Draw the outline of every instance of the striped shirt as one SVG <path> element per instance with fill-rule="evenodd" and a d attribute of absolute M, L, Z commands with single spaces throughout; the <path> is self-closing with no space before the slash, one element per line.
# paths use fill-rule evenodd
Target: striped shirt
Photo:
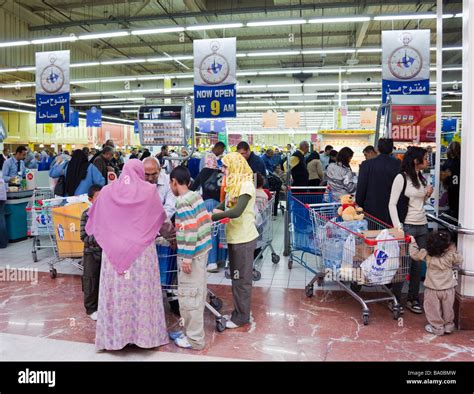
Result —
<path fill-rule="evenodd" d="M 179 257 L 191 259 L 208 251 L 211 247 L 211 217 L 200 195 L 191 191 L 176 198 L 176 214 L 175 218 L 176 226 L 176 237 L 178 249 L 177 253 Z"/>

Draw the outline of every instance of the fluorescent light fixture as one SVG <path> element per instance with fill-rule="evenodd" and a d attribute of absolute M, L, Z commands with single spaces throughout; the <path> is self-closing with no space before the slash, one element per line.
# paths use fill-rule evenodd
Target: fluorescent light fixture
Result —
<path fill-rule="evenodd" d="M 360 53 L 380 53 L 382 52 L 382 48 L 357 48 L 357 52 Z"/>
<path fill-rule="evenodd" d="M 8 84 L 0 85 L 1 88 L 8 88 L 25 87 L 34 87 L 35 85 L 35 83 L 21 83 L 19 84 Z"/>
<path fill-rule="evenodd" d="M 16 68 L 9 68 L 5 69 L 0 69 L 0 73 L 4 73 L 15 72 L 19 70 Z"/>
<path fill-rule="evenodd" d="M 76 41 L 78 40 L 77 36 L 73 35 L 69 35 L 71 36 L 56 37 L 48 38 L 35 39 L 30 42 L 33 44 L 47 44 L 52 43 L 71 42 Z"/>
<path fill-rule="evenodd" d="M 305 55 L 316 54 L 338 54 L 355 53 L 357 49 L 352 49 L 346 48 L 348 49 L 323 49 L 305 50 L 301 51 L 301 54 Z"/>
<path fill-rule="evenodd" d="M 136 81 L 136 78 L 134 77 L 112 77 L 108 78 L 102 79 L 100 81 L 101 83 L 118 82 Z"/>
<path fill-rule="evenodd" d="M 138 76 L 136 79 L 140 81 L 153 80 L 160 80 L 165 78 L 165 76 L 161 75 L 151 75 L 149 76 Z"/>
<path fill-rule="evenodd" d="M 371 20 L 371 17 L 367 16 L 352 16 L 350 17 L 343 17 L 325 18 L 327 17 L 310 19 L 307 22 L 316 24 L 337 23 L 366 22 Z"/>
<path fill-rule="evenodd" d="M 366 72 L 381 72 L 382 70 L 382 68 L 381 67 L 367 68 L 360 68 L 355 67 L 351 68 L 348 68 L 344 70 L 347 72 L 355 73 Z"/>
<path fill-rule="evenodd" d="M 399 15 L 385 15 L 375 16 L 373 19 L 376 21 L 388 21 L 403 20 L 407 20 L 414 19 L 412 20 L 432 19 L 436 19 L 437 15 L 435 14 L 407 14 L 403 15 L 397 14 Z"/>
<path fill-rule="evenodd" d="M 147 60 L 143 58 L 141 58 L 136 59 L 123 59 L 117 60 L 103 61 L 102 60 L 101 65 L 112 65 L 127 64 L 142 63 L 146 61 Z"/>
<path fill-rule="evenodd" d="M 124 113 L 137 113 L 137 109 L 133 110 L 134 109 L 131 109 L 127 110 L 122 110 L 119 112 Z"/>
<path fill-rule="evenodd" d="M 237 53 L 236 56 L 237 58 L 246 57 L 247 57 L 247 54 L 245 53 Z"/>
<path fill-rule="evenodd" d="M 24 67 L 19 67 L 18 66 L 17 71 L 21 71 L 25 72 L 30 71 L 35 71 L 36 69 L 36 67 L 32 66 L 26 66 Z"/>
<path fill-rule="evenodd" d="M 180 26 L 175 26 L 177 27 L 169 27 L 157 28 L 147 29 L 135 30 L 131 31 L 132 36 L 133 35 L 142 35 L 155 34 L 170 33 L 177 32 L 181 32 L 185 30 L 185 28 Z"/>
<path fill-rule="evenodd" d="M 251 27 L 255 27 L 276 26 L 289 25 L 300 24 L 304 24 L 308 22 L 304 19 L 293 19 L 291 20 L 284 20 L 264 21 L 260 21 L 250 22 L 246 23 L 246 26 Z"/>
<path fill-rule="evenodd" d="M 99 66 L 100 64 L 100 62 L 86 62 L 82 63 L 78 63 L 72 64 L 69 66 L 72 68 L 80 67 L 84 67 Z"/>
<path fill-rule="evenodd" d="M 0 99 L 0 102 L 5 103 L 16 105 L 21 105 L 30 107 L 35 108 L 36 108 L 36 105 L 34 104 L 32 104 L 20 102 L 9 100 L 4 99 Z"/>
<path fill-rule="evenodd" d="M 452 18 L 456 15 L 453 14 L 443 14 L 442 17 L 443 19 L 447 19 Z"/>
<path fill-rule="evenodd" d="M 139 105 L 104 105 L 106 106 L 101 106 L 101 108 L 108 109 L 116 109 L 133 108 L 138 108 L 141 106 Z"/>
<path fill-rule="evenodd" d="M 118 37 L 127 36 L 131 34 L 127 31 L 118 31 L 114 32 L 109 32 L 95 33 L 80 35 L 78 38 L 81 40 L 97 39 L 108 38 Z"/>
<path fill-rule="evenodd" d="M 276 56 L 299 55 L 302 52 L 298 50 L 299 51 L 278 51 L 258 52 L 251 52 L 247 53 L 248 58 L 249 57 L 257 57 Z"/>
<path fill-rule="evenodd" d="M 219 29 L 234 28 L 238 28 L 243 27 L 243 23 L 222 23 L 220 24 L 216 24 L 198 25 L 194 25 L 186 27 L 187 32 L 188 31 L 197 31 L 206 30 Z"/>
<path fill-rule="evenodd" d="M 236 75 L 239 76 L 255 76 L 259 74 L 261 74 L 261 72 L 254 71 L 250 71 L 246 72 L 247 71 L 243 71 L 241 72 L 237 72 Z"/>
<path fill-rule="evenodd" d="M 163 92 L 163 89 L 158 89 L 154 88 L 156 89 L 136 89 L 131 92 L 139 94 L 144 93 L 159 93 Z"/>
<path fill-rule="evenodd" d="M 10 111 L 24 113 L 34 113 L 34 111 L 22 110 L 23 109 L 12 108 L 4 107 L 0 107 L 0 111 Z"/>
<path fill-rule="evenodd" d="M 456 18 L 462 18 L 463 17 L 463 13 L 458 13 L 453 16 Z"/>
<path fill-rule="evenodd" d="M 194 57 L 191 55 L 183 55 L 181 56 L 168 56 L 152 58 L 147 58 L 146 61 L 149 62 L 154 62 L 171 61 L 192 60 Z"/>
<path fill-rule="evenodd" d="M 172 75 L 168 76 L 172 79 L 174 78 L 177 79 L 183 79 L 194 78 L 194 75 L 192 74 L 175 74 L 177 75 Z"/>
<path fill-rule="evenodd" d="M 0 43 L 0 48 L 7 47 L 9 47 L 20 46 L 28 45 L 32 42 L 26 40 L 22 40 L 22 41 L 1 42 Z"/>
<path fill-rule="evenodd" d="M 102 81 L 99 79 L 91 79 L 87 80 L 72 80 L 71 83 L 74 84 L 86 84 L 99 83 Z"/>
<path fill-rule="evenodd" d="M 304 71 L 300 69 L 282 69 L 280 70 L 274 70 L 266 71 L 262 71 L 257 74 L 261 75 L 280 75 L 291 74 L 300 73 Z"/>

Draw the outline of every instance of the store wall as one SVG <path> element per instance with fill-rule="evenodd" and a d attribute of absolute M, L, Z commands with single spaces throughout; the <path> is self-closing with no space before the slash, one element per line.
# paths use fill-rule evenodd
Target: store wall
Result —
<path fill-rule="evenodd" d="M 44 144 L 48 145 L 53 144 L 74 144 L 78 146 L 86 145 L 90 146 L 103 144 L 107 138 L 113 139 L 116 145 L 120 147 L 127 145 L 139 145 L 139 140 L 138 135 L 133 133 L 133 126 L 128 126 L 103 122 L 102 128 L 87 128 L 85 119 L 80 119 L 79 123 L 79 127 L 66 127 L 62 124 L 54 124 L 52 134 L 45 131 L 46 127 L 43 125 L 36 125 L 35 113 L 1 112 L 0 116 L 3 120 L 8 131 L 8 138 L 3 142 L 6 144 Z"/>

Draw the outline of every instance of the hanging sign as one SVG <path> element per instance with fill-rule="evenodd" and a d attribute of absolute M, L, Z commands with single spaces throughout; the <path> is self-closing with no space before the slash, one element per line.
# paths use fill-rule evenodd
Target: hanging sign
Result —
<path fill-rule="evenodd" d="M 382 31 L 382 100 L 385 104 L 388 95 L 420 95 L 429 94 L 430 64 L 430 30 L 404 30 L 400 31 Z"/>
<path fill-rule="evenodd" d="M 415 105 L 411 106 L 407 105 L 392 105 L 392 125 L 391 138 L 395 141 L 407 141 L 415 143 L 424 142 L 435 142 L 436 138 L 436 105 Z"/>
<path fill-rule="evenodd" d="M 78 127 L 79 125 L 79 111 L 74 110 L 71 106 L 70 112 L 70 116 L 69 123 L 67 123 L 66 127 Z"/>
<path fill-rule="evenodd" d="M 91 110 L 87 110 L 86 113 L 86 127 L 102 127 L 102 111 L 96 108 L 97 107 L 92 107 Z"/>
<path fill-rule="evenodd" d="M 194 59 L 194 82 L 195 118 L 213 118 L 236 117 L 236 37 L 231 38 L 195 40 L 193 45 Z"/>
<path fill-rule="evenodd" d="M 69 77 L 70 59 L 70 51 L 43 52 L 36 53 L 36 124 L 55 123 L 68 123 L 70 110 L 70 81 Z"/>

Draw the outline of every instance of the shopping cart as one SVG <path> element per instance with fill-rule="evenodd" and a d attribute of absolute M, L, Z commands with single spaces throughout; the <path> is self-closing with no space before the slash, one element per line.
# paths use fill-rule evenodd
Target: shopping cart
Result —
<path fill-rule="evenodd" d="M 171 247 L 169 242 L 163 237 L 158 237 L 156 241 L 161 283 L 163 293 L 173 311 L 179 314 L 178 295 L 178 271 L 176 250 Z M 210 289 L 207 289 L 207 295 L 206 308 L 216 317 L 216 328 L 219 333 L 225 330 L 226 320 L 224 316 L 219 312 L 223 305 L 223 301 L 214 294 Z"/>
<path fill-rule="evenodd" d="M 49 257 L 47 261 L 51 278 L 55 279 L 57 276 L 56 264 L 60 263 L 69 263 L 82 271 L 81 261 L 83 253 L 83 244 L 80 238 L 80 220 L 82 212 L 89 206 L 85 203 L 77 203 L 66 205 L 68 197 L 57 197 L 59 198 L 44 199 L 39 207 L 31 207 L 31 217 L 40 217 L 47 224 L 42 227 L 42 231 L 47 232 L 53 251 L 53 256 Z"/>
<path fill-rule="evenodd" d="M 314 248 L 321 257 L 325 270 L 324 280 L 334 281 L 362 305 L 362 317 L 364 325 L 368 324 L 370 311 L 367 305 L 371 303 L 389 301 L 393 302 L 393 319 L 400 319 L 400 305 L 392 292 L 386 285 L 404 281 L 409 271 L 409 259 L 408 246 L 410 242 L 410 237 L 379 220 L 365 213 L 364 219 L 355 221 L 342 221 L 335 211 L 335 207 L 322 204 L 308 206 L 313 226 L 313 234 Z M 387 296 L 379 297 L 363 298 L 358 294 L 363 287 L 374 288 L 383 292 Z M 308 296 L 313 295 L 307 291 Z"/>
<path fill-rule="evenodd" d="M 320 187 L 292 187 L 288 188 L 288 217 L 289 221 L 288 226 L 289 235 L 288 260 L 288 268 L 292 269 L 295 262 L 314 275 L 312 279 L 305 287 L 306 294 L 313 294 L 315 281 L 320 283 L 324 276 L 324 268 L 322 262 L 321 253 L 315 247 L 313 231 L 313 226 L 310 213 L 310 206 L 320 205 L 327 206 L 334 208 L 335 204 L 331 203 L 332 197 L 330 190 L 326 187 L 318 186 Z"/>
<path fill-rule="evenodd" d="M 36 188 L 34 191 L 32 200 L 28 204 L 26 209 L 27 215 L 27 235 L 33 237 L 32 252 L 33 261 L 37 263 L 38 259 L 37 253 L 41 249 L 52 249 L 55 253 L 56 245 L 54 238 L 54 229 L 50 209 L 44 206 L 44 200 L 46 200 L 54 198 L 54 192 L 49 188 Z M 41 236 L 46 239 L 41 240 Z"/>
<path fill-rule="evenodd" d="M 279 263 L 280 257 L 275 251 L 272 244 L 273 238 L 273 213 L 275 202 L 275 195 L 268 202 L 256 221 L 257 230 L 259 234 L 256 247 L 260 251 L 255 257 L 253 263 L 253 281 L 257 281 L 261 279 L 261 274 L 260 270 L 263 264 L 263 255 L 268 248 L 270 249 L 272 262 L 275 264 Z M 219 233 L 220 247 L 227 247 L 225 233 L 225 225 L 230 221 L 228 220 L 219 222 L 215 222 L 213 234 L 215 236 Z M 230 268 L 227 261 L 227 265 L 225 269 L 225 276 L 227 279 L 231 279 L 231 275 Z"/>

